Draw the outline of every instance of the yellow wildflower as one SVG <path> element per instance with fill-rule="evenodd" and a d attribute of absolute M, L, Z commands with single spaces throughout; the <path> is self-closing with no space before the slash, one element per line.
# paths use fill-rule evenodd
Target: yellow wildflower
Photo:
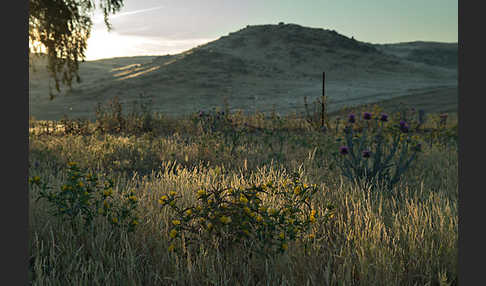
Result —
<path fill-rule="evenodd" d="M 312 214 L 309 219 L 311 223 L 314 223 L 316 219 L 315 218 Z"/>
<path fill-rule="evenodd" d="M 249 235 L 249 231 L 245 229 L 244 228 L 243 233 L 246 233 L 244 234 Z"/>
<path fill-rule="evenodd" d="M 174 191 L 170 191 L 169 194 L 171 196 L 175 196 L 177 193 Z"/>
<path fill-rule="evenodd" d="M 118 223 L 118 219 L 115 217 L 112 219 L 113 223 Z"/>
<path fill-rule="evenodd" d="M 213 225 L 210 221 L 207 225 L 207 228 L 210 230 L 213 226 Z"/>
<path fill-rule="evenodd" d="M 138 223 L 138 221 L 137 220 L 133 220 L 132 223 L 132 225 L 137 225 Z"/>
<path fill-rule="evenodd" d="M 186 215 L 188 215 L 188 216 L 192 214 L 192 210 L 190 209 L 189 208 L 186 212 L 185 211 Z"/>
<path fill-rule="evenodd" d="M 244 204 L 248 203 L 248 199 L 242 195 L 241 197 L 240 195 L 240 199 L 239 199 L 241 203 L 245 203 Z"/>
<path fill-rule="evenodd" d="M 180 225 L 181 221 L 179 220 L 172 220 L 172 224 L 175 225 Z"/>
<path fill-rule="evenodd" d="M 62 186 L 61 189 L 63 191 L 64 191 L 68 189 L 68 187 L 66 184 Z"/>
<path fill-rule="evenodd" d="M 165 194 L 164 196 L 163 196 L 159 199 L 159 203 L 162 204 L 164 204 L 166 200 L 167 202 L 168 198 Z"/>
<path fill-rule="evenodd" d="M 269 210 L 268 208 L 268 212 L 270 215 L 274 215 L 277 214 L 277 210 L 274 208 L 270 208 Z"/>
<path fill-rule="evenodd" d="M 79 187 L 83 187 L 84 185 L 85 184 L 81 181 L 79 181 L 78 184 Z"/>
<path fill-rule="evenodd" d="M 256 219 L 259 223 L 260 222 L 263 220 L 263 217 L 259 215 L 259 217 L 258 215 Z"/>
<path fill-rule="evenodd" d="M 252 213 L 251 212 L 249 208 L 245 206 L 244 209 L 244 211 L 248 214 Z"/>
<path fill-rule="evenodd" d="M 287 243 L 283 243 L 281 247 L 282 247 L 283 250 L 287 250 L 288 248 L 288 244 Z"/>
<path fill-rule="evenodd" d="M 198 196 L 204 196 L 206 194 L 205 190 L 201 189 L 197 192 Z"/>
<path fill-rule="evenodd" d="M 110 196 L 112 193 L 112 188 L 110 188 L 106 190 L 105 189 L 104 194 L 106 196 Z"/>
<path fill-rule="evenodd" d="M 231 222 L 232 221 L 231 218 L 232 217 L 222 216 L 220 219 L 221 222 L 227 224 Z"/>
<path fill-rule="evenodd" d="M 136 197 L 132 195 L 132 196 L 129 197 L 129 200 L 135 202 L 137 201 L 137 198 Z"/>
<path fill-rule="evenodd" d="M 68 166 L 71 167 L 73 167 L 77 165 L 77 163 L 73 161 L 69 162 L 68 161 Z"/>
<path fill-rule="evenodd" d="M 283 233 L 282 231 L 279 235 L 280 240 L 281 239 L 284 239 L 285 237 L 284 231 Z"/>
<path fill-rule="evenodd" d="M 315 238 L 315 234 L 310 234 L 309 237 L 309 239 L 314 239 Z"/>
<path fill-rule="evenodd" d="M 316 210 L 312 210 L 311 212 L 311 216 L 315 216 L 316 212 Z"/>
<path fill-rule="evenodd" d="M 104 207 L 107 208 L 109 207 L 109 203 L 105 200 L 103 203 Z"/>
<path fill-rule="evenodd" d="M 172 229 L 169 234 L 170 237 L 172 238 L 176 237 L 177 233 L 177 230 L 173 229 Z"/>
<path fill-rule="evenodd" d="M 297 186 L 296 188 L 295 186 L 294 193 L 296 195 L 300 194 L 301 190 L 300 186 Z"/>
<path fill-rule="evenodd" d="M 172 244 L 168 247 L 168 251 L 170 252 L 174 251 L 175 247 L 175 246 L 176 245 Z"/>

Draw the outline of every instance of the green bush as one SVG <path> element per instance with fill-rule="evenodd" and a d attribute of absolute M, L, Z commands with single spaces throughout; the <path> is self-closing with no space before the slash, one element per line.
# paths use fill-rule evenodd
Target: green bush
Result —
<path fill-rule="evenodd" d="M 133 191 L 128 192 L 122 195 L 122 199 L 113 197 L 113 189 L 114 183 L 111 179 L 107 179 L 104 184 L 100 184 L 99 178 L 95 175 L 79 168 L 75 162 L 68 163 L 67 181 L 57 191 L 46 182 L 43 182 L 39 176 L 35 176 L 29 179 L 29 183 L 40 188 L 38 200 L 43 199 L 50 203 L 52 215 L 69 221 L 76 232 L 80 223 L 87 229 L 91 227 L 94 220 L 98 217 L 105 217 L 113 226 L 125 229 L 129 232 L 132 232 L 138 223 L 136 214 L 135 213 L 138 201 Z"/>
<path fill-rule="evenodd" d="M 172 209 L 171 227 L 169 234 L 169 251 L 178 251 L 197 250 L 205 247 L 218 249 L 222 253 L 242 247 L 249 248 L 251 252 L 266 256 L 283 252 L 288 249 L 289 243 L 299 238 L 308 239 L 314 237 L 309 232 L 313 223 L 325 223 L 332 211 L 332 205 L 328 205 L 324 213 L 318 214 L 312 204 L 312 198 L 318 190 L 315 185 L 311 186 L 304 184 L 296 177 L 284 184 L 277 186 L 270 182 L 261 185 L 244 188 L 214 188 L 209 190 L 201 189 L 197 192 L 197 200 L 195 204 L 184 207 L 179 203 L 182 196 L 173 191 L 159 199 L 160 205 Z"/>

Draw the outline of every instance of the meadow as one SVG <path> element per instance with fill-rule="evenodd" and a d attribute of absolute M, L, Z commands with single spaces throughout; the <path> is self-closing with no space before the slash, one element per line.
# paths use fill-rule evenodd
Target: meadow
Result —
<path fill-rule="evenodd" d="M 379 106 L 366 106 L 344 109 L 325 118 L 326 127 L 322 129 L 320 113 L 310 110 L 307 115 L 279 115 L 275 112 L 246 114 L 231 112 L 227 109 L 204 111 L 185 117 L 171 117 L 151 112 L 150 105 L 142 104 L 132 112 L 124 113 L 119 103 L 98 106 L 96 121 L 66 120 L 53 122 L 31 120 L 29 136 L 29 256 L 29 278 L 33 285 L 457 285 L 458 193 L 457 118 L 452 114 L 423 114 L 411 109 L 392 112 Z M 344 176 L 341 157 L 347 155 L 342 150 L 345 127 L 350 125 L 349 114 L 356 114 L 357 124 L 363 124 L 363 112 L 369 112 L 372 121 L 386 113 L 389 119 L 383 125 L 395 126 L 403 119 L 411 124 L 406 134 L 421 145 L 416 158 L 394 186 L 367 184 Z M 287 208 L 293 201 L 275 199 L 278 193 L 303 203 Z M 227 193 L 238 193 L 235 201 L 225 201 L 220 195 Z M 254 203 L 273 207 L 277 214 L 254 207 Z M 226 214 L 207 223 L 223 209 L 229 209 L 232 220 Z M 119 205 L 119 212 L 108 214 L 108 204 Z M 88 227 L 81 227 L 83 214 L 91 219 Z M 312 190 L 307 197 L 297 197 L 306 190 Z M 268 223 L 263 229 L 256 224 L 263 220 Z M 255 251 L 260 242 L 267 251 Z M 78 199 L 67 204 L 61 198 Z M 57 200 L 49 192 L 58 194 Z"/>

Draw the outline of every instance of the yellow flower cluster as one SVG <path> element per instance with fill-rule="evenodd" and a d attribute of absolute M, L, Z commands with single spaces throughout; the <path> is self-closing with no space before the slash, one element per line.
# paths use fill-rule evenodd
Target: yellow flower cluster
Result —
<path fill-rule="evenodd" d="M 104 194 L 106 196 L 110 196 L 113 192 L 112 188 L 110 188 L 106 190 L 105 189 Z"/>
<path fill-rule="evenodd" d="M 231 220 L 232 222 L 231 217 L 226 216 L 222 216 L 220 219 L 221 222 L 225 224 L 227 224 L 231 222 Z"/>
<path fill-rule="evenodd" d="M 158 202 L 161 204 L 164 204 L 168 199 L 169 198 L 165 195 L 163 195 L 159 200 Z"/>
<path fill-rule="evenodd" d="M 38 176 L 34 176 L 34 177 L 29 179 L 29 182 L 34 183 L 39 183 L 40 181 L 40 177 Z"/>
<path fill-rule="evenodd" d="M 168 247 L 168 251 L 170 252 L 174 251 L 175 247 L 175 246 L 176 245 L 172 244 Z"/>
<path fill-rule="evenodd" d="M 301 189 L 300 186 L 296 186 L 294 190 L 294 194 L 297 195 L 301 193 Z"/>
<path fill-rule="evenodd" d="M 314 209 L 313 211 L 312 209 L 311 214 L 309 219 L 311 223 L 314 223 L 316 219 L 315 218 L 316 211 Z"/>
<path fill-rule="evenodd" d="M 206 191 L 202 189 L 201 189 L 197 192 L 198 196 L 202 196 L 206 195 Z"/>
<path fill-rule="evenodd" d="M 177 234 L 177 230 L 173 229 L 172 229 L 169 234 L 169 235 L 171 238 L 175 238 Z"/>
<path fill-rule="evenodd" d="M 241 203 L 245 203 L 244 204 L 248 203 L 248 199 L 244 196 L 243 195 L 239 197 L 241 198 L 239 199 Z"/>

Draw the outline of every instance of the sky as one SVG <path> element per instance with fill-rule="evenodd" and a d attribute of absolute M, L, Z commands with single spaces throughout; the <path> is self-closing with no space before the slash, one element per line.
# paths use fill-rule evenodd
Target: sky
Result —
<path fill-rule="evenodd" d="M 176 54 L 217 39 L 250 25 L 276 24 L 280 22 L 297 24 L 308 27 L 329 29 L 360 41 L 372 43 L 393 43 L 415 41 L 458 42 L 458 0 L 243 0 L 125 0 L 123 9 L 109 18 L 114 29 L 108 32 L 99 10 L 93 14 L 93 26 L 86 54 L 86 60 L 117 57 Z"/>

